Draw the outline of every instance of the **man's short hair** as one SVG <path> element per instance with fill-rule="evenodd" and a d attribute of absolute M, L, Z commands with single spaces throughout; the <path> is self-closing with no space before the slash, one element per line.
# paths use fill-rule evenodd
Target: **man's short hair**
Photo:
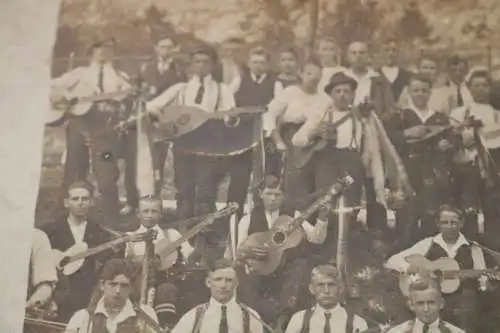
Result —
<path fill-rule="evenodd" d="M 280 50 L 279 55 L 284 54 L 286 53 L 291 54 L 296 58 L 298 58 L 298 54 L 296 50 L 293 46 L 289 45 L 287 45 L 280 48 Z"/>
<path fill-rule="evenodd" d="M 316 266 L 312 269 L 311 274 L 311 282 L 317 275 L 329 277 L 335 280 L 336 280 L 340 277 L 338 269 L 333 265 L 329 264 L 324 264 Z"/>
<path fill-rule="evenodd" d="M 447 61 L 447 64 L 448 68 L 454 66 L 464 63 L 467 68 L 468 66 L 468 60 L 458 55 L 454 55 L 450 57 L 449 57 Z"/>
<path fill-rule="evenodd" d="M 409 285 L 409 292 L 418 291 L 424 291 L 430 289 L 434 289 L 441 293 L 441 286 L 437 277 L 434 273 L 417 273 L 413 278 Z"/>
<path fill-rule="evenodd" d="M 480 78 L 486 79 L 490 86 L 491 84 L 492 86 L 492 80 L 490 75 L 488 71 L 487 70 L 479 69 L 477 70 L 471 71 L 471 72 L 468 76 L 467 84 L 470 85 L 473 80 L 473 79 Z"/>
<path fill-rule="evenodd" d="M 138 269 L 137 265 L 126 259 L 112 258 L 107 261 L 104 266 L 101 272 L 101 280 L 108 281 L 112 280 L 116 277 L 120 275 L 124 275 L 132 281 L 138 272 L 140 272 L 140 269 Z"/>
<path fill-rule="evenodd" d="M 159 33 L 152 36 L 152 40 L 155 45 L 158 45 L 158 43 L 164 40 L 169 40 L 175 45 L 177 45 L 177 42 L 174 35 L 170 34 L 163 33 Z"/>
<path fill-rule="evenodd" d="M 217 260 L 216 260 L 211 263 L 208 264 L 208 273 L 212 273 L 217 271 L 220 270 L 229 268 L 234 269 L 232 261 L 222 258 Z"/>
<path fill-rule="evenodd" d="M 464 212 L 460 209 L 452 205 L 446 204 L 440 206 L 437 217 L 439 221 L 439 219 L 441 214 L 446 211 L 447 212 L 451 212 L 457 215 L 457 216 L 462 222 L 464 219 Z"/>
<path fill-rule="evenodd" d="M 249 58 L 255 55 L 265 57 L 266 61 L 269 61 L 270 57 L 269 53 L 265 48 L 261 46 L 257 46 L 250 50 L 249 54 Z"/>
<path fill-rule="evenodd" d="M 73 182 L 69 185 L 67 190 L 66 193 L 66 198 L 70 197 L 69 196 L 69 192 L 74 189 L 84 189 L 88 191 L 91 197 L 94 193 L 94 186 L 89 182 L 85 180 L 79 180 L 74 182 Z"/>
<path fill-rule="evenodd" d="M 260 188 L 262 192 L 265 189 L 282 189 L 282 183 L 279 178 L 273 175 L 266 175 L 263 180 Z"/>
<path fill-rule="evenodd" d="M 425 61 L 430 61 L 436 63 L 437 66 L 439 63 L 439 62 L 436 56 L 432 54 L 423 52 L 420 56 L 417 63 L 417 67 L 420 67 L 421 63 Z"/>
<path fill-rule="evenodd" d="M 430 77 L 421 73 L 413 73 L 410 77 L 410 78 L 409 82 L 416 81 L 422 82 L 428 84 L 431 89 L 433 85 L 433 83 Z"/>
<path fill-rule="evenodd" d="M 320 43 L 325 42 L 331 43 L 336 45 L 337 47 L 338 45 L 338 44 L 336 40 L 332 37 L 328 36 L 322 36 L 318 38 L 317 43 L 318 47 L 320 44 Z"/>
<path fill-rule="evenodd" d="M 194 56 L 199 55 L 205 55 L 209 57 L 212 61 L 213 63 L 217 63 L 218 59 L 218 57 L 216 51 L 212 48 L 208 46 L 199 46 L 195 48 L 194 49 L 191 53 L 191 60 Z"/>
<path fill-rule="evenodd" d="M 225 42 L 227 44 L 231 43 L 232 44 L 238 44 L 242 45 L 246 43 L 245 42 L 242 38 L 236 37 L 232 37 L 228 38 Z"/>
<path fill-rule="evenodd" d="M 158 203 L 162 206 L 163 205 L 163 201 L 160 196 L 154 195 L 143 195 L 145 196 L 141 196 L 139 199 L 140 202 L 151 203 Z"/>

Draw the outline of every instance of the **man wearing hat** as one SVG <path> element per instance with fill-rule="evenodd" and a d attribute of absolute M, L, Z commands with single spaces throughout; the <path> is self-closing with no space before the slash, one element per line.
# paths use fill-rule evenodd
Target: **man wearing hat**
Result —
<path fill-rule="evenodd" d="M 119 214 L 119 202 L 117 182 L 119 178 L 119 171 L 117 163 L 119 156 L 120 137 L 113 127 L 123 120 L 122 103 L 123 98 L 127 96 L 127 91 L 131 87 L 125 74 L 117 70 L 112 63 L 115 45 L 115 39 L 108 38 L 98 40 L 90 46 L 90 61 L 89 65 L 76 68 L 53 80 L 52 87 L 55 99 L 62 97 L 67 100 L 83 98 L 109 93 L 124 91 L 123 95 L 114 100 L 109 100 L 93 103 L 88 109 L 80 110 L 85 114 L 79 115 L 67 114 L 68 121 L 66 145 L 67 153 L 65 164 L 63 187 L 67 187 L 71 183 L 78 180 L 86 180 L 92 159 L 92 169 L 96 179 L 99 191 L 102 196 L 102 207 L 109 220 L 116 221 Z"/>

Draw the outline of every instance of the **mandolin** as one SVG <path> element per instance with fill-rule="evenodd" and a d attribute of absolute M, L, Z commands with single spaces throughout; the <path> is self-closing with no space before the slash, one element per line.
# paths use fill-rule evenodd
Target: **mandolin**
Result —
<path fill-rule="evenodd" d="M 254 233 L 248 236 L 244 243 L 257 246 L 265 246 L 269 251 L 269 255 L 262 259 L 250 259 L 245 262 L 250 270 L 256 272 L 261 275 L 268 275 L 274 272 L 280 265 L 285 250 L 298 246 L 303 237 L 303 232 L 301 228 L 302 223 L 321 207 L 329 204 L 331 200 L 340 196 L 353 181 L 352 177 L 346 176 L 339 179 L 334 185 L 330 187 L 327 194 L 317 200 L 297 217 L 293 218 L 285 215 L 280 216 L 275 220 L 271 229 L 265 232 Z"/>
<path fill-rule="evenodd" d="M 493 269 L 460 269 L 458 262 L 452 258 L 444 257 L 434 261 L 430 261 L 421 255 L 411 255 L 404 259 L 409 263 L 409 264 L 422 270 L 427 272 L 434 273 L 439 278 L 443 294 L 449 294 L 455 292 L 459 287 L 462 279 L 476 279 L 482 276 L 486 276 L 490 279 L 496 280 L 500 280 L 500 271 Z M 415 274 L 401 274 L 399 282 L 399 288 L 404 296 L 408 296 L 410 285 L 419 277 Z"/>

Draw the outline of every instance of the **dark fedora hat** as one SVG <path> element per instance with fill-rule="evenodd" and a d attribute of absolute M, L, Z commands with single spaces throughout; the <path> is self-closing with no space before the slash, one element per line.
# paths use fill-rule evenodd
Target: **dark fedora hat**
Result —
<path fill-rule="evenodd" d="M 351 86 L 353 90 L 356 90 L 357 86 L 357 84 L 356 80 L 342 72 L 341 72 L 334 74 L 330 79 L 329 83 L 326 85 L 324 89 L 325 93 L 330 94 L 330 93 L 335 86 L 343 84 L 347 84 Z"/>

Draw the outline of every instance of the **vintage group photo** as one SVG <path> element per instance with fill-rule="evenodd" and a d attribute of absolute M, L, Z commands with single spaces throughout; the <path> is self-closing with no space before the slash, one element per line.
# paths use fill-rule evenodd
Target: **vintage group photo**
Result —
<path fill-rule="evenodd" d="M 41 179 L 34 221 L 24 324 L 24 333 L 388 333 L 500 333 L 500 31 L 500 3 L 494 0 L 147 0 L 63 0 L 52 59 L 51 110 L 46 115 Z"/>

